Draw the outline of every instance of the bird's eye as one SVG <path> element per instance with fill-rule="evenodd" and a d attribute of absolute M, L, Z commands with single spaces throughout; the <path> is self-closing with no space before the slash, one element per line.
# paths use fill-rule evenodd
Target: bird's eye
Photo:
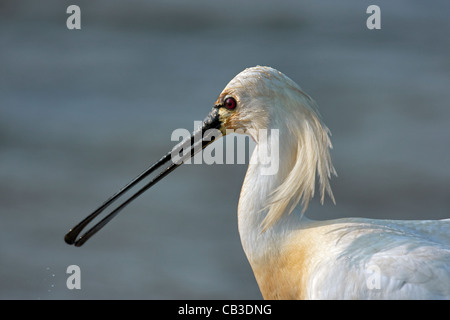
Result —
<path fill-rule="evenodd" d="M 237 103 L 235 99 L 231 97 L 230 97 L 225 100 L 224 105 L 228 110 L 232 110 L 236 108 Z"/>

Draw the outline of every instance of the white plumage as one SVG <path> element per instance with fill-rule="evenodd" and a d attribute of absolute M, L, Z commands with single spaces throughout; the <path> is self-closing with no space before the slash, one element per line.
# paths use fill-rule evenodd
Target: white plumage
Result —
<path fill-rule="evenodd" d="M 232 97 L 238 102 L 235 110 L 220 109 L 220 115 L 223 125 L 222 132 L 226 129 L 244 129 L 258 142 L 252 157 L 256 157 L 259 148 L 271 148 L 258 139 L 258 129 L 279 129 L 280 145 L 279 171 L 274 175 L 262 175 L 263 164 L 250 162 L 241 193 L 238 210 L 238 223 L 242 244 L 264 298 L 275 299 L 450 299 L 450 220 L 428 221 L 403 221 L 350 218 L 327 221 L 311 221 L 302 215 L 314 193 L 317 176 L 322 203 L 326 192 L 334 202 L 329 180 L 335 173 L 329 152 L 331 146 L 329 131 L 320 118 L 313 100 L 298 87 L 292 80 L 273 68 L 259 66 L 244 70 L 229 83 L 218 98 L 217 104 L 222 103 L 228 97 Z M 300 201 L 303 209 L 290 214 Z"/>

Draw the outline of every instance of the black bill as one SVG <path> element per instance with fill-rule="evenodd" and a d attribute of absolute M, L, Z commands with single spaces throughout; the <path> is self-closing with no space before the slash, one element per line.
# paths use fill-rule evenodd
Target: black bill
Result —
<path fill-rule="evenodd" d="M 217 136 L 217 130 L 220 130 L 221 124 L 219 117 L 219 110 L 220 106 L 214 106 L 212 110 L 202 123 L 202 127 L 192 133 L 190 138 L 183 141 L 175 147 L 158 161 L 144 171 L 107 200 L 98 208 L 79 223 L 66 234 L 64 239 L 67 244 L 74 245 L 78 247 L 82 245 L 91 237 L 101 229 L 111 220 L 124 208 L 135 199 L 178 167 L 186 160 L 193 156 L 214 141 Z M 89 224 L 93 220 L 109 207 L 113 203 L 147 177 L 166 163 L 170 163 L 168 166 L 149 182 L 114 209 L 100 221 L 79 237 L 79 235 Z M 176 160 L 178 161 L 172 161 L 173 150 L 183 150 L 183 155 Z"/>

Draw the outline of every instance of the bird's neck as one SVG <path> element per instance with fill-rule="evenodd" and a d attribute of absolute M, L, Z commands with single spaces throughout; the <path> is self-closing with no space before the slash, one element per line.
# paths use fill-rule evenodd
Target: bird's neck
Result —
<path fill-rule="evenodd" d="M 265 154 L 274 152 L 273 147 L 271 144 L 272 135 L 270 133 L 266 141 L 259 140 L 253 152 L 240 195 L 238 210 L 238 219 L 239 231 L 243 247 L 248 259 L 252 265 L 258 261 L 264 261 L 266 258 L 275 256 L 279 248 L 292 231 L 299 228 L 301 221 L 305 221 L 301 219 L 300 214 L 283 214 L 276 223 L 265 231 L 263 222 L 268 212 L 267 201 L 289 174 L 294 164 L 295 158 L 292 154 L 296 148 L 291 148 L 288 140 L 284 140 L 285 143 L 277 145 L 282 149 L 278 150 L 279 156 L 279 166 L 274 174 L 274 163 L 270 164 L 272 167 L 268 172 L 268 162 L 260 159 Z M 279 139 L 285 139 L 282 131 L 279 131 Z"/>
<path fill-rule="evenodd" d="M 244 250 L 253 268 L 258 264 L 263 264 L 274 257 L 278 257 L 284 246 L 294 234 L 300 237 L 309 222 L 302 214 L 307 207 L 309 200 L 314 196 L 316 177 L 319 183 L 318 187 L 322 202 L 326 193 L 334 200 L 329 182 L 330 176 L 335 173 L 329 152 L 331 146 L 328 129 L 321 121 L 313 109 L 299 106 L 295 109 L 292 105 L 283 115 L 272 115 L 272 120 L 267 123 L 268 130 L 266 139 L 255 138 L 255 134 L 250 133 L 257 143 L 250 161 L 239 199 L 238 214 L 239 233 Z M 300 201 L 304 210 L 291 213 Z"/>

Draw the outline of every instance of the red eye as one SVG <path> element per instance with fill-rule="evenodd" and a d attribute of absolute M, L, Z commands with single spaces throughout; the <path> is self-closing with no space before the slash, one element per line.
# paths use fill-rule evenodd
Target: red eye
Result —
<path fill-rule="evenodd" d="M 232 110 L 236 108 L 237 103 L 235 99 L 231 97 L 225 100 L 224 105 L 227 109 Z"/>

